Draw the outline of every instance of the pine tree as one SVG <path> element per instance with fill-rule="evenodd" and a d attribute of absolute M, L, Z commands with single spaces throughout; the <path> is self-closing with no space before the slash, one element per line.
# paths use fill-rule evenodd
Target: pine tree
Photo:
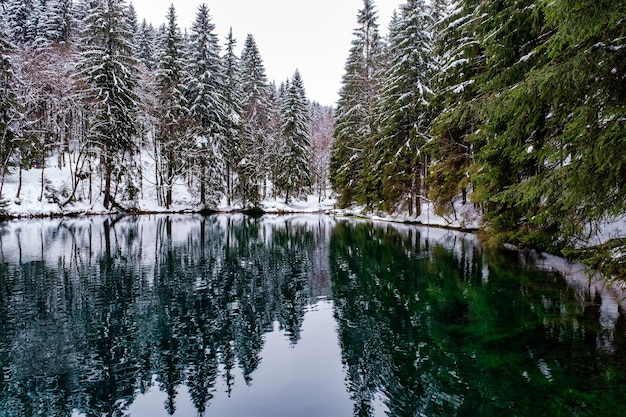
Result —
<path fill-rule="evenodd" d="M 312 155 L 311 162 L 311 174 L 318 200 L 321 204 L 322 199 L 326 198 L 329 185 L 329 175 L 330 149 L 333 139 L 334 115 L 334 108 L 330 106 L 323 106 L 317 102 L 312 102 L 309 106 L 309 115 L 310 123 L 309 130 L 311 138 Z"/>
<path fill-rule="evenodd" d="M 330 177 L 334 190 L 340 194 L 339 203 L 342 207 L 353 202 L 364 204 L 372 204 L 372 198 L 367 189 L 363 190 L 363 178 L 367 175 L 365 163 L 367 156 L 364 151 L 374 134 L 373 121 L 375 116 L 373 110 L 379 84 L 377 77 L 382 51 L 382 41 L 379 34 L 376 11 L 373 0 L 364 0 L 364 7 L 359 11 L 357 19 L 359 26 L 354 32 L 355 36 L 345 67 L 336 114 L 335 140 L 331 152 Z"/>
<path fill-rule="evenodd" d="M 246 39 L 242 53 L 241 62 L 243 117 L 242 153 L 237 165 L 238 177 L 237 190 L 245 207 L 249 202 L 254 208 L 259 205 L 262 193 L 262 187 L 265 183 L 268 171 L 265 156 L 270 136 L 271 105 L 270 98 L 270 89 L 268 85 L 262 58 L 253 36 L 249 34 Z"/>
<path fill-rule="evenodd" d="M 408 208 L 409 214 L 419 214 L 421 205 L 420 198 L 423 191 L 422 182 L 427 163 L 422 152 L 428 140 L 428 132 L 431 120 L 431 103 L 433 95 L 430 85 L 434 67 L 432 56 L 432 38 L 429 32 L 432 25 L 432 20 L 424 0 L 409 0 L 402 6 L 397 22 L 391 26 L 390 30 L 387 62 L 391 65 L 385 73 L 380 102 L 377 106 L 380 137 L 372 150 L 368 153 L 376 158 L 367 164 L 374 179 L 374 190 L 380 190 L 377 200 L 384 201 L 384 208 L 388 211 Z M 403 207 L 397 207 L 401 202 Z"/>
<path fill-rule="evenodd" d="M 157 39 L 157 35 L 156 31 L 152 25 L 147 23 L 146 19 L 143 19 L 138 28 L 134 41 L 136 54 L 139 61 L 145 65 L 148 70 L 156 68 L 157 64 L 155 39 Z"/>
<path fill-rule="evenodd" d="M 190 154 L 189 115 L 183 82 L 186 78 L 182 35 L 176 22 L 175 8 L 172 3 L 168 10 L 166 27 L 160 40 L 159 60 L 156 77 L 158 100 L 156 112 L 157 122 L 157 128 L 155 137 L 156 153 L 159 164 L 157 181 L 160 199 L 167 209 L 172 205 L 172 191 L 174 183 L 185 171 Z"/>
<path fill-rule="evenodd" d="M 224 81 L 225 85 L 224 96 L 225 112 L 227 116 L 227 124 L 222 148 L 225 160 L 226 188 L 225 192 L 227 200 L 227 205 L 230 206 L 234 198 L 234 177 L 236 170 L 236 164 L 242 157 L 242 96 L 240 66 L 239 60 L 235 53 L 236 41 L 233 36 L 232 27 L 228 34 L 225 54 L 222 59 L 224 71 Z"/>
<path fill-rule="evenodd" d="M 438 34 L 435 40 L 434 49 L 438 72 L 433 81 L 436 94 L 434 106 L 437 110 L 437 115 L 431 126 L 432 139 L 429 145 L 428 154 L 432 160 L 427 180 L 429 187 L 429 197 L 434 203 L 436 212 L 440 214 L 454 214 L 456 209 L 455 204 L 459 199 L 462 205 L 467 202 L 467 195 L 473 190 L 470 178 L 476 152 L 479 150 L 481 142 L 476 136 L 481 120 L 479 101 L 480 95 L 478 81 L 484 72 L 486 57 L 478 35 L 482 19 L 477 12 L 478 0 L 461 0 L 456 6 L 436 27 Z"/>
<path fill-rule="evenodd" d="M 277 187 L 285 193 L 285 204 L 289 203 L 291 197 L 297 197 L 309 191 L 311 185 L 310 160 L 311 147 L 308 127 L 309 123 L 307 101 L 300 74 L 297 70 L 288 86 L 282 101 L 282 118 L 281 135 L 284 142 L 279 152 L 281 160 L 278 165 Z"/>
<path fill-rule="evenodd" d="M 126 15 L 128 23 L 128 29 L 132 35 L 134 39 L 138 31 L 139 27 L 137 14 L 134 6 L 132 0 L 128 5 L 125 15 Z"/>
<path fill-rule="evenodd" d="M 17 98 L 15 90 L 16 81 L 13 71 L 11 59 L 11 54 L 13 47 L 8 40 L 3 27 L 0 27 L 0 203 L 2 200 L 2 192 L 5 180 L 5 176 L 8 172 L 11 161 L 14 155 L 16 145 L 17 133 L 15 129 L 15 123 L 19 118 Z"/>
<path fill-rule="evenodd" d="M 529 1 L 518 1 L 504 9 L 491 8 L 492 30 L 485 35 L 485 45 L 490 54 L 490 77 L 484 111 L 488 121 L 484 130 L 491 140 L 484 146 L 478 161 L 482 170 L 475 180 L 482 201 L 488 201 L 486 218 L 503 239 L 544 249 L 561 247 L 603 218 L 623 213 L 626 186 L 623 154 L 614 151 L 622 146 L 625 138 L 626 114 L 624 103 L 625 77 L 619 70 L 626 61 L 623 20 L 626 16 L 626 7 L 622 4 L 580 0 L 572 2 L 559 1 L 538 5 Z M 507 26 L 524 28 L 514 33 L 506 32 Z"/>
<path fill-rule="evenodd" d="M 198 128 L 197 133 L 197 145 L 199 152 L 197 171 L 200 183 L 200 203 L 204 206 L 210 203 L 216 203 L 223 190 L 224 169 L 221 163 L 222 159 L 222 148 L 227 128 L 229 124 L 224 101 L 225 84 L 219 42 L 207 6 L 203 3 L 199 8 L 190 32 L 190 54 L 188 64 L 189 78 L 187 84 L 187 93 L 191 114 Z"/>
<path fill-rule="evenodd" d="M 19 45 L 24 44 L 28 41 L 28 37 L 31 14 L 34 7 L 33 0 L 6 0 L 5 5 L 6 30 L 10 41 Z"/>
<path fill-rule="evenodd" d="M 124 174 L 123 162 L 128 156 L 132 156 L 136 150 L 133 140 L 136 132 L 135 114 L 137 99 L 134 90 L 136 83 L 136 62 L 132 56 L 132 35 L 129 30 L 124 0 L 94 0 L 85 19 L 85 29 L 82 34 L 80 72 L 90 86 L 90 94 L 93 105 L 90 135 L 100 154 L 104 179 L 104 207 L 109 208 L 115 204 L 112 182 Z M 127 187 L 128 191 L 132 193 L 132 187 Z"/>
<path fill-rule="evenodd" d="M 74 26 L 73 17 L 73 7 L 72 0 L 49 0 L 47 4 L 47 10 L 40 34 L 42 36 L 50 43 L 66 44 L 70 41 L 73 31 Z"/>

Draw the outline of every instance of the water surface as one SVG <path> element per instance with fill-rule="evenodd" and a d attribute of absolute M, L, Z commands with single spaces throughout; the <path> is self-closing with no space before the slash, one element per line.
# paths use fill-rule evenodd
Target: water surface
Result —
<path fill-rule="evenodd" d="M 171 216 L 18 221 L 0 225 L 0 416 L 317 416 L 613 416 L 623 412 L 626 396 L 626 325 L 623 295 L 610 287 L 588 281 L 576 267 L 560 261 L 482 248 L 472 235 L 419 227 L 337 220 L 322 216 L 263 217 L 256 219 L 239 215 Z"/>

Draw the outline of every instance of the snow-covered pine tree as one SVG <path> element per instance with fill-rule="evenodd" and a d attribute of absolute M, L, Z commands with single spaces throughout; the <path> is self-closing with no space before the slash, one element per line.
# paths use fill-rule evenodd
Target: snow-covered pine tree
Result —
<path fill-rule="evenodd" d="M 166 27 L 159 41 L 159 60 L 156 75 L 157 103 L 155 114 L 156 119 L 155 146 L 155 158 L 157 162 L 157 195 L 160 203 L 169 208 L 172 203 L 172 192 L 175 181 L 183 175 L 188 168 L 192 151 L 190 129 L 190 117 L 186 99 L 184 82 L 187 78 L 182 35 L 176 21 L 176 13 L 173 3 L 168 10 Z"/>
<path fill-rule="evenodd" d="M 73 5 L 72 0 L 48 0 L 47 5 L 46 13 L 42 22 L 39 36 L 45 38 L 48 43 L 55 44 L 67 44 L 70 40 L 73 33 L 74 27 Z"/>
<path fill-rule="evenodd" d="M 244 206 L 257 207 L 260 203 L 262 192 L 261 186 L 265 183 L 269 170 L 266 159 L 267 146 L 271 133 L 269 128 L 271 117 L 270 89 L 268 83 L 262 58 L 253 36 L 249 34 L 246 39 L 241 58 L 241 69 L 243 113 L 243 129 L 241 158 L 237 164 L 238 178 L 236 188 Z"/>
<path fill-rule="evenodd" d="M 482 203 L 484 218 L 490 225 L 494 233 L 503 233 L 505 240 L 514 241 L 513 237 L 522 227 L 525 241 L 534 241 L 539 245 L 549 245 L 550 235 L 562 220 L 560 213 L 553 217 L 547 216 L 544 204 L 550 201 L 542 191 L 543 180 L 537 181 L 546 167 L 544 126 L 551 99 L 544 100 L 539 97 L 537 86 L 527 83 L 527 78 L 544 59 L 545 42 L 550 36 L 550 30 L 544 26 L 543 4 L 539 4 L 533 0 L 514 0 L 504 4 L 494 1 L 482 2 L 476 10 L 477 15 L 483 16 L 478 32 L 486 55 L 485 70 L 478 80 L 481 95 L 479 101 L 482 120 L 479 132 L 473 135 L 473 143 L 478 151 L 475 155 L 472 179 L 473 201 Z"/>
<path fill-rule="evenodd" d="M 188 68 L 189 75 L 186 85 L 190 111 L 197 128 L 196 133 L 197 157 L 196 172 L 199 183 L 200 203 L 203 207 L 216 204 L 223 193 L 224 175 L 222 148 L 229 122 L 224 101 L 225 81 L 221 58 L 219 41 L 208 8 L 205 4 L 200 4 L 190 34 Z"/>
<path fill-rule="evenodd" d="M 423 190 L 423 180 L 427 165 L 423 149 L 427 142 L 431 118 L 431 103 L 433 95 L 430 85 L 434 67 L 432 56 L 432 38 L 429 31 L 432 25 L 432 19 L 424 0 L 409 0 L 402 5 L 396 22 L 390 28 L 387 52 L 387 63 L 389 67 L 385 72 L 380 101 L 377 105 L 379 137 L 374 146 L 367 154 L 375 158 L 368 163 L 370 174 L 374 179 L 374 190 L 380 190 L 376 201 L 383 201 L 385 211 L 403 210 L 408 209 L 409 214 L 419 215 Z"/>
<path fill-rule="evenodd" d="M 377 77 L 379 73 L 378 68 L 381 59 L 383 43 L 379 34 L 376 9 L 373 0 L 364 0 L 362 9 L 358 11 L 357 21 L 359 25 L 355 31 L 351 49 L 345 67 L 336 114 L 335 139 L 331 152 L 330 179 L 334 190 L 339 193 L 339 206 L 345 206 L 353 202 L 364 204 L 372 204 L 371 198 L 367 190 L 363 190 L 363 178 L 369 168 L 365 166 L 366 156 L 363 152 L 373 137 L 374 105 L 378 93 L 379 81 Z"/>
<path fill-rule="evenodd" d="M 48 0 L 33 0 L 32 9 L 29 16 L 29 20 L 27 32 L 27 42 L 35 48 L 48 46 L 50 43 L 45 34 L 46 18 L 48 7 Z"/>
<path fill-rule="evenodd" d="M 10 41 L 18 45 L 26 43 L 28 40 L 29 27 L 31 15 L 33 8 L 33 1 L 40 1 L 38 0 L 6 0 L 4 5 L 5 9 L 6 30 Z"/>
<path fill-rule="evenodd" d="M 156 51 L 157 49 L 156 45 L 157 41 L 157 32 L 151 23 L 147 23 L 146 19 L 143 19 L 138 28 L 134 41 L 135 49 L 138 60 L 145 65 L 148 70 L 153 70 L 157 65 Z"/>
<path fill-rule="evenodd" d="M 14 155 L 16 145 L 17 133 L 15 130 L 15 123 L 19 118 L 16 93 L 14 89 L 16 84 L 11 61 L 11 52 L 13 48 L 4 29 L 0 23 L 0 201 L 2 201 L 2 192 L 4 187 L 5 177 L 9 170 L 11 161 Z"/>
<path fill-rule="evenodd" d="M 81 60 L 78 65 L 78 70 L 90 87 L 89 95 L 92 106 L 90 110 L 92 118 L 90 136 L 99 154 L 104 178 L 104 207 L 111 208 L 115 203 L 114 186 L 113 182 L 131 174 L 133 170 L 128 166 L 124 168 L 124 162 L 137 151 L 134 141 L 136 130 L 135 114 L 137 103 L 137 97 L 134 90 L 137 83 L 137 64 L 132 55 L 132 35 L 128 27 L 128 20 L 126 16 L 126 5 L 124 0 L 88 0 L 90 4 L 85 20 L 84 29 L 81 35 Z M 133 198 L 134 187 L 127 181 L 129 197 Z"/>
<path fill-rule="evenodd" d="M 227 42 L 224 56 L 222 57 L 224 73 L 224 101 L 227 125 L 225 131 L 225 135 L 222 147 L 225 166 L 225 177 L 226 184 L 225 193 L 227 201 L 227 205 L 231 205 L 234 198 L 234 179 L 237 161 L 241 160 L 242 156 L 242 98 L 240 62 L 235 52 L 236 42 L 231 28 L 227 37 Z"/>
<path fill-rule="evenodd" d="M 308 126 L 309 122 L 308 103 L 300 74 L 297 69 L 291 81 L 287 84 L 287 88 L 282 99 L 282 118 L 281 135 L 283 142 L 279 153 L 280 159 L 277 163 L 277 182 L 275 186 L 285 194 L 285 201 L 287 205 L 292 197 L 300 197 L 309 191 L 312 184 L 310 169 L 311 147 Z"/>
<path fill-rule="evenodd" d="M 427 152 L 432 160 L 427 181 L 429 185 L 429 198 L 434 202 L 436 211 L 440 214 L 452 214 L 455 209 L 454 202 L 458 200 L 465 202 L 472 187 L 470 180 L 470 171 L 479 143 L 474 134 L 479 131 L 481 116 L 477 100 L 479 99 L 479 78 L 484 71 L 486 57 L 478 37 L 478 33 L 482 18 L 475 12 L 480 0 L 459 0 L 450 12 L 436 27 L 438 33 L 434 47 L 434 53 L 438 68 L 433 84 L 436 94 L 435 103 L 438 113 L 431 125 L 432 139 Z"/>
<path fill-rule="evenodd" d="M 269 196 L 271 190 L 271 197 L 276 199 L 281 191 L 277 186 L 280 167 L 282 160 L 280 152 L 283 147 L 285 141 L 282 135 L 282 130 L 283 122 L 282 113 L 284 101 L 286 98 L 287 85 L 291 82 L 282 83 L 277 89 L 275 82 L 269 83 L 269 96 L 268 100 L 269 104 L 267 131 L 265 150 L 261 167 L 265 167 L 265 181 L 262 194 L 265 197 Z M 269 186 L 272 186 L 270 191 Z"/>
<path fill-rule="evenodd" d="M 488 122 L 483 130 L 489 139 L 477 159 L 483 169 L 475 178 L 476 188 L 481 191 L 482 201 L 487 201 L 485 217 L 501 239 L 552 250 L 590 233 L 596 225 L 608 217 L 623 215 L 626 205 L 626 159 L 623 152 L 615 152 L 625 146 L 626 130 L 626 78 L 623 70 L 626 59 L 625 31 L 626 7 L 622 2 L 596 2 L 588 0 L 539 2 L 517 0 L 503 9 L 495 3 L 485 10 L 493 20 L 484 36 L 485 47 L 489 53 L 490 80 L 484 105 L 484 112 Z"/>
<path fill-rule="evenodd" d="M 138 17 L 134 5 L 131 0 L 128 5 L 125 13 L 128 21 L 128 29 L 132 35 L 134 40 L 139 28 Z"/>

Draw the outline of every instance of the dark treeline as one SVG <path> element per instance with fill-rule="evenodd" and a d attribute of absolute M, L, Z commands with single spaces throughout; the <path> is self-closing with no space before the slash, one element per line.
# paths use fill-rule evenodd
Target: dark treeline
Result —
<path fill-rule="evenodd" d="M 57 191 L 53 197 L 63 206 L 78 200 L 102 200 L 107 209 L 118 203 L 130 209 L 143 194 L 145 184 L 155 187 L 157 203 L 164 208 L 172 207 L 174 184 L 186 184 L 199 209 L 214 207 L 217 202 L 226 201 L 230 206 L 255 207 L 265 196 L 288 200 L 312 193 L 314 185 L 321 199 L 326 192 L 329 140 L 324 138 L 331 130 L 324 125 L 332 124 L 332 109 L 307 100 L 303 82 L 298 71 L 280 86 L 268 82 L 262 58 L 253 36 L 249 34 L 239 55 L 233 34 L 219 40 L 207 5 L 199 6 L 195 20 L 183 34 L 173 5 L 163 12 L 167 23 L 157 28 L 144 20 L 139 22 L 133 6 L 121 0 L 7 0 L 1 2 L 0 61 L 0 197 L 20 199 L 20 186 L 16 196 L 2 196 L 6 176 L 22 170 L 37 166 L 45 177 L 46 158 L 58 155 L 58 167 L 69 167 L 72 174 L 70 189 Z M 41 199 L 48 193 L 42 180 Z"/>
<path fill-rule="evenodd" d="M 581 234 L 591 232 L 601 220 L 623 214 L 626 208 L 626 157 L 622 151 L 626 137 L 626 24 L 626 3 L 617 1 L 575 0 L 514 0 L 405 1 L 393 17 L 385 40 L 380 36 L 374 0 L 365 0 L 359 15 L 338 104 L 334 146 L 331 159 L 331 182 L 340 195 L 340 205 L 361 204 L 370 208 L 419 214 L 422 201 L 432 201 L 439 213 L 452 214 L 464 204 L 474 204 L 483 216 L 485 228 L 496 243 L 505 241 L 552 250 L 575 244 Z"/>

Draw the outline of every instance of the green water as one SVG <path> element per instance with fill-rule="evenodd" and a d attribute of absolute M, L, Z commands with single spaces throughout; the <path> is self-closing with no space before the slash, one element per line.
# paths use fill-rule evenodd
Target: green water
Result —
<path fill-rule="evenodd" d="M 258 219 L 237 215 L 171 216 L 22 221 L 0 224 L 0 416 L 333 416 L 616 416 L 626 412 L 626 321 L 624 295 L 616 289 L 590 281 L 573 265 L 512 251 L 483 249 L 472 235 L 411 226 L 337 220 L 323 216 L 262 217 Z"/>

